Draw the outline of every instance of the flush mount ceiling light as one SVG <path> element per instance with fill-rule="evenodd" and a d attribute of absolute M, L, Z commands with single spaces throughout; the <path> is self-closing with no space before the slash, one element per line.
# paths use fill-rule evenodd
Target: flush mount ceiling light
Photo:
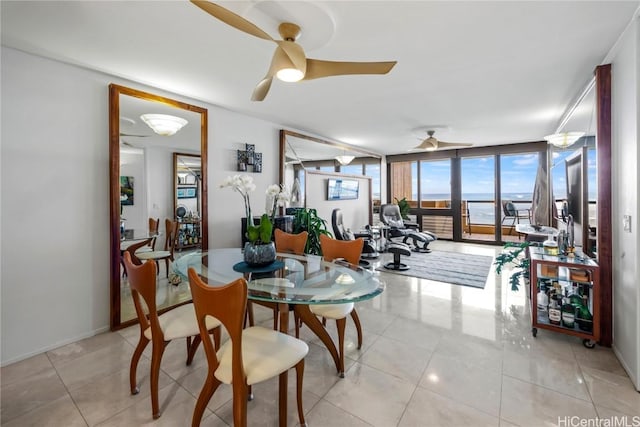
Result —
<path fill-rule="evenodd" d="M 548 143 L 553 145 L 559 148 L 566 148 L 572 145 L 586 133 L 582 132 L 564 132 L 545 136 L 544 138 Z"/>
<path fill-rule="evenodd" d="M 355 157 L 356 156 L 348 155 L 340 155 L 335 157 L 335 159 L 343 166 L 348 165 Z"/>
<path fill-rule="evenodd" d="M 182 118 L 174 116 L 162 114 L 144 114 L 139 117 L 156 133 L 163 136 L 172 136 L 188 123 L 188 121 Z"/>

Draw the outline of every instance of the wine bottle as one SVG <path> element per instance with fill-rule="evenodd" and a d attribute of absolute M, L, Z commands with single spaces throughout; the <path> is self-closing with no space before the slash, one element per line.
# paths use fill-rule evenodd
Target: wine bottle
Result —
<path fill-rule="evenodd" d="M 549 317 L 549 322 L 554 325 L 561 325 L 561 314 L 560 305 L 558 302 L 557 295 L 553 295 L 553 297 L 550 301 L 549 310 L 548 309 Z"/>
<path fill-rule="evenodd" d="M 575 312 L 576 310 L 574 306 L 570 303 L 570 299 L 567 297 L 565 297 L 561 309 L 562 325 L 568 328 L 574 328 L 575 324 Z"/>
<path fill-rule="evenodd" d="M 583 296 L 583 301 L 580 307 L 578 307 L 576 314 L 576 322 L 581 330 L 588 332 L 592 332 L 593 328 L 593 317 L 590 311 L 589 312 L 587 297 Z"/>

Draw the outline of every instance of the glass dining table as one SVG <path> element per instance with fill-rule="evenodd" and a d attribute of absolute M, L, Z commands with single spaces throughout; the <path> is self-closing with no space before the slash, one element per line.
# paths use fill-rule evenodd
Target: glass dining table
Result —
<path fill-rule="evenodd" d="M 173 266 L 175 272 L 188 280 L 188 268 L 194 268 L 204 281 L 211 286 L 218 286 L 226 284 L 240 277 L 245 277 L 248 284 L 248 300 L 274 303 L 279 305 L 280 327 L 281 332 L 288 333 L 289 308 L 292 308 L 296 316 L 314 332 L 330 352 L 340 376 L 344 374 L 335 344 L 320 321 L 311 311 L 309 306 L 317 304 L 336 304 L 363 301 L 374 297 L 383 292 L 385 286 L 373 272 L 341 261 L 327 262 L 318 256 L 309 255 L 303 256 L 278 252 L 275 263 L 266 267 L 251 269 L 244 263 L 241 248 L 225 248 L 206 251 L 197 251 L 183 256 L 174 261 Z"/>

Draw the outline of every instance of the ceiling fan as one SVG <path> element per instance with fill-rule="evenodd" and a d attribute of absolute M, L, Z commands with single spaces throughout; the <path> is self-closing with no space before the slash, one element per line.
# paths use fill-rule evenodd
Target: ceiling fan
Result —
<path fill-rule="evenodd" d="M 468 147 L 474 145 L 470 143 L 456 143 L 439 141 L 438 139 L 434 137 L 435 131 L 433 130 L 427 130 L 428 138 L 424 139 L 420 144 L 411 150 L 418 150 L 435 151 L 442 148 L 447 148 Z"/>
<path fill-rule="evenodd" d="M 306 58 L 303 48 L 295 42 L 300 33 L 300 27 L 296 24 L 285 22 L 280 24 L 279 29 L 282 40 L 276 40 L 254 24 L 242 17 L 216 4 L 203 0 L 190 0 L 197 6 L 214 17 L 231 26 L 246 33 L 265 40 L 272 41 L 277 44 L 268 72 L 255 88 L 252 95 L 252 101 L 260 101 L 264 100 L 271 86 L 274 76 L 284 81 L 291 82 L 341 75 L 364 74 L 387 74 L 398 61 L 376 62 L 349 62 L 329 61 Z"/>

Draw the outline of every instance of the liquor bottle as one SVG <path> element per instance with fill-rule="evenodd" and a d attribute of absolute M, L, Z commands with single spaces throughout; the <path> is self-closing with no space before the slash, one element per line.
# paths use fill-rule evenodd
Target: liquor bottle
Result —
<path fill-rule="evenodd" d="M 588 332 L 592 332 L 593 328 L 593 317 L 590 311 L 589 312 L 587 297 L 583 295 L 583 302 L 577 310 L 575 320 L 581 330 Z"/>
<path fill-rule="evenodd" d="M 561 308 L 562 325 L 568 328 L 575 328 L 575 316 L 576 308 L 570 303 L 570 299 L 567 297 L 565 297 Z"/>
<path fill-rule="evenodd" d="M 558 296 L 554 294 L 550 302 L 548 313 L 549 313 L 549 322 L 554 325 L 561 325 L 561 312 L 560 305 L 557 300 Z"/>

